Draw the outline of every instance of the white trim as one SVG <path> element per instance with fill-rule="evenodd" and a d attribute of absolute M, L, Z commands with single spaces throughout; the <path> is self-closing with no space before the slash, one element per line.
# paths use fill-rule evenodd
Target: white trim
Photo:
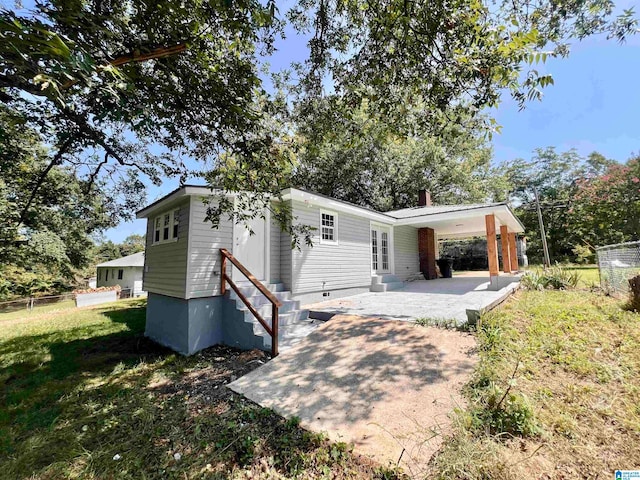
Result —
<path fill-rule="evenodd" d="M 373 275 L 392 274 L 395 272 L 394 249 L 394 244 L 393 239 L 394 233 L 392 225 L 388 225 L 372 221 L 369 228 L 370 232 L 369 234 L 370 238 L 369 246 L 370 254 L 370 268 Z M 382 267 L 383 264 L 382 259 L 382 229 L 387 233 L 387 252 L 388 268 L 386 269 L 379 268 L 377 271 L 373 269 L 372 232 L 375 228 L 380 234 L 379 238 L 377 238 L 378 246 L 377 244 L 378 252 L 378 266 Z"/>
<path fill-rule="evenodd" d="M 329 210 L 321 209 L 319 211 L 319 236 L 320 244 L 333 245 L 339 245 L 339 216 L 337 212 Z M 323 235 L 322 230 L 323 226 L 322 219 L 323 214 L 328 215 L 333 217 L 333 234 L 334 240 L 329 240 L 323 239 Z"/>
<path fill-rule="evenodd" d="M 152 241 L 150 246 L 154 246 L 164 244 L 177 242 L 180 237 L 180 216 L 183 205 L 176 205 L 149 219 L 152 221 Z M 169 222 L 168 226 L 169 230 L 169 238 L 163 240 L 163 231 L 165 227 L 164 222 L 164 217 L 169 214 Z M 175 224 L 175 215 L 178 211 L 178 231 L 176 232 L 176 236 L 173 236 Z M 156 230 L 156 221 L 161 218 L 160 230 Z M 155 240 L 156 231 L 159 233 L 159 241 Z"/>
<path fill-rule="evenodd" d="M 192 292 L 193 282 L 192 273 L 191 256 L 193 245 L 193 239 L 191 234 L 194 223 L 194 203 L 197 197 L 191 196 L 188 203 L 189 209 L 187 232 L 187 246 L 186 259 L 187 265 L 186 269 L 185 292 L 184 297 L 187 299 L 193 298 L 191 294 Z"/>
<path fill-rule="evenodd" d="M 384 214 L 376 212 L 360 207 L 329 198 L 291 188 L 283 191 L 281 196 L 285 200 L 293 200 L 304 203 L 314 205 L 341 213 L 346 213 L 371 220 L 375 220 L 383 223 L 390 224 L 394 223 L 395 219 Z"/>
<path fill-rule="evenodd" d="M 219 195 L 224 194 L 229 197 L 235 197 L 235 193 L 229 192 L 225 193 L 220 190 L 213 190 L 209 187 L 197 186 L 184 186 L 170 193 L 165 197 L 146 207 L 136 213 L 136 218 L 148 218 L 152 216 L 153 212 L 158 211 L 162 211 L 170 207 L 170 205 L 176 202 L 186 196 L 192 196 L 197 195 L 205 197 L 209 197 L 213 195 Z"/>
<path fill-rule="evenodd" d="M 394 241 L 395 233 L 395 226 L 391 225 L 393 226 L 390 226 L 390 234 L 389 245 L 390 253 L 389 257 L 390 265 L 390 273 L 395 275 L 395 239 Z"/>
<path fill-rule="evenodd" d="M 448 221 L 491 214 L 495 214 L 499 224 L 497 228 L 501 225 L 507 225 L 510 231 L 516 233 L 521 233 L 524 231 L 517 218 L 514 216 L 506 205 L 497 205 L 464 210 L 459 210 L 418 216 L 398 219 L 394 224 L 400 226 L 418 226 L 432 224 L 438 222 Z M 505 222 L 503 218 L 507 219 Z"/>
<path fill-rule="evenodd" d="M 271 260 L 270 262 L 271 252 L 270 248 L 271 246 L 271 211 L 267 205 L 265 208 L 265 250 L 264 277 L 265 275 L 264 283 L 271 283 Z"/>

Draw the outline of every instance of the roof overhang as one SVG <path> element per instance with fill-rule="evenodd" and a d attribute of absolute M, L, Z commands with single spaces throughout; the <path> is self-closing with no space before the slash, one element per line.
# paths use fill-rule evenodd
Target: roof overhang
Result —
<path fill-rule="evenodd" d="M 475 206 L 462 209 L 458 206 L 456 210 L 442 211 L 435 213 L 422 213 L 418 211 L 416 216 L 399 218 L 390 214 L 381 213 L 370 209 L 322 195 L 294 188 L 288 188 L 282 192 L 280 199 L 285 200 L 291 200 L 329 210 L 355 215 L 381 224 L 400 226 L 412 226 L 418 228 L 428 227 L 434 229 L 439 238 L 464 238 L 486 235 L 486 215 L 494 214 L 495 218 L 495 227 L 498 232 L 501 226 L 506 225 L 509 232 L 520 233 L 525 231 L 524 227 L 507 204 L 503 203 Z M 185 185 L 175 190 L 152 204 L 137 212 L 136 218 L 147 218 L 158 212 L 168 209 L 190 196 L 197 196 L 208 197 L 214 195 L 225 195 L 232 197 L 236 194 L 203 186 Z"/>
<path fill-rule="evenodd" d="M 309 205 L 313 205 L 339 212 L 346 213 L 369 219 L 381 223 L 392 225 L 396 222 L 396 219 L 388 215 L 351 204 L 320 195 L 293 188 L 289 188 L 282 192 L 282 200 L 292 200 L 304 203 Z"/>
<path fill-rule="evenodd" d="M 439 238 L 466 238 L 474 236 L 486 236 L 486 216 L 493 214 L 495 218 L 495 227 L 498 232 L 501 226 L 506 225 L 509 232 L 520 233 L 525 231 L 524 227 L 507 204 L 496 204 L 465 210 L 461 210 L 423 215 L 399 219 L 395 223 L 395 225 L 405 225 L 420 228 L 425 227 L 434 228 Z"/>
<path fill-rule="evenodd" d="M 136 218 L 146 218 L 150 216 L 155 212 L 164 210 L 169 208 L 183 200 L 186 197 L 197 195 L 205 197 L 217 194 L 219 195 L 224 193 L 222 191 L 202 186 L 184 185 L 166 195 L 155 202 L 136 212 Z"/>

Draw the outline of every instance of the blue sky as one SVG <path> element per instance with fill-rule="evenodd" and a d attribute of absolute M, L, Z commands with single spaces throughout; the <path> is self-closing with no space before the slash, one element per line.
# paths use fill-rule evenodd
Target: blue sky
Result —
<path fill-rule="evenodd" d="M 640 77 L 640 35 L 636 35 L 623 44 L 599 36 L 573 44 L 569 58 L 551 59 L 545 64 L 537 67 L 540 71 L 552 74 L 556 85 L 545 88 L 543 101 L 529 103 L 524 111 L 519 111 L 516 103 L 506 94 L 494 114 L 503 131 L 493 138 L 494 158 L 497 163 L 517 158 L 529 158 L 534 148 L 552 146 L 562 151 L 574 148 L 584 156 L 596 150 L 609 158 L 624 162 L 633 152 L 640 152 L 640 93 L 637 88 Z M 303 61 L 306 54 L 306 42 L 295 37 L 292 31 L 288 31 L 288 38 L 279 43 L 279 51 L 270 59 L 274 70 L 287 67 L 291 61 Z M 105 238 L 118 242 L 133 233 L 142 234 L 145 230 L 145 220 L 136 220 L 121 225 L 105 232 Z M 149 203 L 164 195 L 178 186 L 177 179 L 167 179 L 161 187 L 150 187 L 148 194 Z"/>

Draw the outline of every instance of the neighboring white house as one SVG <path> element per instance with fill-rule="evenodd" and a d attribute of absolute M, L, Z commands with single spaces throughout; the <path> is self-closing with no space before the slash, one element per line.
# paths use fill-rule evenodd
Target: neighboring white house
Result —
<path fill-rule="evenodd" d="M 119 285 L 124 290 L 130 290 L 133 297 L 141 296 L 146 294 L 143 285 L 143 273 L 145 258 L 144 252 L 139 252 L 134 254 L 103 263 L 97 265 L 97 287 L 112 286 Z"/>
<path fill-rule="evenodd" d="M 221 296 L 221 247 L 226 249 L 283 302 L 279 315 L 282 335 L 286 335 L 287 328 L 306 319 L 308 311 L 300 310 L 300 305 L 370 291 L 384 291 L 402 287 L 404 282 L 419 278 L 436 278 L 437 241 L 443 239 L 486 235 L 489 241 L 491 280 L 498 279 L 497 232 L 508 251 L 515 250 L 516 234 L 525 230 L 506 203 L 466 205 L 432 206 L 428 192 L 420 191 L 417 207 L 382 213 L 314 193 L 292 188 L 282 192 L 282 199 L 291 209 L 294 223 L 313 226 L 313 246 L 301 245 L 300 249 L 291 249 L 291 238 L 271 219 L 269 209 L 265 210 L 264 216 L 250 221 L 252 236 L 244 224 L 235 224 L 225 216 L 215 230 L 205 217 L 207 208 L 203 200 L 215 202 L 214 194 L 223 194 L 200 186 L 183 186 L 137 213 L 138 218 L 148 219 L 143 289 L 148 292 L 146 335 L 182 353 L 190 354 L 217 343 L 246 348 L 267 348 L 271 340 L 264 338 L 247 308 L 236 297 L 234 291 Z M 243 292 L 268 322 L 270 318 L 270 305 L 262 294 L 245 284 Z M 234 281 L 241 282 L 247 279 L 229 264 L 228 269 Z M 504 264 L 504 271 L 517 270 L 517 261 Z"/>

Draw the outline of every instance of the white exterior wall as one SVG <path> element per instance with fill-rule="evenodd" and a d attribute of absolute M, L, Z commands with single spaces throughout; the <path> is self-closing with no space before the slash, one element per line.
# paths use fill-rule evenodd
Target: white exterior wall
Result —
<path fill-rule="evenodd" d="M 148 292 L 180 298 L 185 298 L 187 274 L 187 256 L 189 237 L 189 225 L 190 203 L 188 197 L 179 203 L 168 207 L 166 211 L 172 211 L 180 207 L 180 213 L 177 240 L 153 245 L 154 219 L 165 211 L 160 211 L 147 219 L 147 231 L 145 257 L 145 264 L 143 278 L 143 289 Z"/>
<path fill-rule="evenodd" d="M 410 226 L 397 226 L 393 228 L 393 250 L 395 270 L 395 275 L 402 280 L 405 281 L 412 277 L 419 272 L 419 269 L 418 229 Z"/>
<path fill-rule="evenodd" d="M 291 237 L 287 232 L 280 231 L 279 235 L 280 273 L 280 280 L 284 285 L 286 290 L 291 291 L 292 287 L 292 260 Z M 288 203 L 291 204 L 290 200 Z"/>
<path fill-rule="evenodd" d="M 221 256 L 219 252 L 219 248 L 225 248 L 233 252 L 233 223 L 223 216 L 218 229 L 213 229 L 210 221 L 205 220 L 207 207 L 199 196 L 191 196 L 191 205 L 190 226 L 188 257 L 188 276 L 185 298 L 199 298 L 220 295 L 221 277 Z M 228 274 L 232 276 L 232 268 L 230 262 L 227 262 Z"/>
<path fill-rule="evenodd" d="M 276 283 L 281 281 L 280 266 L 280 250 L 281 230 L 280 226 L 276 220 L 272 219 L 270 228 L 267 234 L 270 235 L 270 277 L 269 281 L 272 283 Z"/>
<path fill-rule="evenodd" d="M 138 296 L 142 294 L 143 267 L 97 267 L 97 276 L 96 287 L 114 286 L 118 285 L 123 289 L 132 289 L 132 296 Z M 123 270 L 123 278 L 118 280 L 118 270 Z M 105 280 L 108 272 L 108 280 Z"/>
<path fill-rule="evenodd" d="M 337 218 L 337 244 L 322 244 L 320 238 L 320 211 L 331 211 L 328 209 L 293 201 L 293 215 L 296 223 L 309 225 L 315 228 L 312 248 L 301 242 L 301 249 L 290 250 L 290 245 L 286 246 L 291 253 L 291 289 L 294 296 L 312 292 L 354 288 L 368 288 L 371 282 L 370 223 L 369 219 L 341 212 L 333 212 Z M 285 269 L 286 261 L 283 257 L 281 267 Z M 281 251 L 285 250 L 285 244 L 281 246 Z M 284 281 L 285 275 L 281 275 Z"/>

